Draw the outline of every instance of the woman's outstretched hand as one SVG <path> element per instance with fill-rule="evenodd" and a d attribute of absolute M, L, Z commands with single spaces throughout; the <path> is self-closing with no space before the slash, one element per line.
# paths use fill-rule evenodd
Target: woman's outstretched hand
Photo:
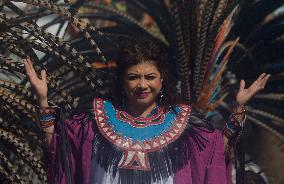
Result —
<path fill-rule="evenodd" d="M 34 89 L 35 89 L 38 101 L 40 107 L 46 107 L 48 106 L 47 97 L 47 93 L 48 91 L 46 71 L 44 70 L 42 70 L 40 76 L 38 76 L 34 69 L 33 65 L 30 59 L 29 60 L 28 58 L 23 60 L 24 62 L 25 70 L 31 84 Z"/>
<path fill-rule="evenodd" d="M 258 92 L 264 88 L 268 80 L 271 75 L 269 74 L 263 73 L 254 81 L 252 85 L 247 88 L 245 88 L 245 81 L 243 80 L 240 81 L 240 87 L 238 92 L 236 96 L 236 106 L 233 110 L 232 114 L 233 119 L 237 121 L 239 125 L 235 125 L 235 123 L 232 124 L 236 128 L 244 126 L 245 114 L 245 106 L 250 99 Z M 227 138 L 226 133 L 224 133 L 224 139 L 226 154 L 227 156 L 231 155 L 231 151 L 230 146 L 228 148 L 228 141 L 232 138 L 230 134 Z M 224 131 L 228 130 L 227 126 L 226 124 Z M 236 137 L 238 136 L 233 136 Z"/>
<path fill-rule="evenodd" d="M 255 80 L 253 84 L 248 88 L 245 88 L 245 81 L 243 80 L 240 81 L 240 87 L 238 92 L 236 96 L 236 100 L 237 106 L 245 106 L 248 101 L 258 92 L 264 88 L 268 80 L 271 75 L 269 74 L 264 73 L 260 75 L 257 80 Z"/>

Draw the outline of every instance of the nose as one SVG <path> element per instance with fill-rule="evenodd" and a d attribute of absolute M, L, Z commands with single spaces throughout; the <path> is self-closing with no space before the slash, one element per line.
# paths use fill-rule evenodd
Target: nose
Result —
<path fill-rule="evenodd" d="M 138 87 L 141 89 L 146 89 L 147 87 L 147 81 L 143 78 L 139 80 Z"/>

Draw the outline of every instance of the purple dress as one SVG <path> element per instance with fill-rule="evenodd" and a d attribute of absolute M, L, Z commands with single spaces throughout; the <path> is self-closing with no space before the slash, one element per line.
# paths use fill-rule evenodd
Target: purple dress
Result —
<path fill-rule="evenodd" d="M 160 134 L 165 142 L 160 138 L 155 135 L 155 141 L 160 140 L 160 143 L 155 150 L 163 149 L 166 147 L 168 151 L 170 146 L 174 145 L 174 149 L 179 149 L 176 147 L 183 147 L 185 144 L 190 150 L 190 156 L 186 157 L 181 166 L 174 169 L 172 175 L 174 184 L 231 184 L 231 164 L 225 162 L 223 136 L 221 131 L 215 130 L 209 130 L 200 124 L 201 119 L 195 118 L 190 106 L 180 106 L 175 115 L 161 110 L 161 115 L 151 122 L 151 126 L 156 123 L 155 127 L 163 126 L 167 134 Z M 94 155 L 99 152 L 94 151 L 95 139 L 100 135 L 106 143 L 114 144 L 115 149 L 119 151 L 119 147 L 124 148 L 126 142 L 118 143 L 123 135 L 114 133 L 120 131 L 120 127 L 116 128 L 116 123 L 121 123 L 123 119 L 126 120 L 129 115 L 118 108 L 113 107 L 111 103 L 98 99 L 94 99 L 93 110 L 94 114 L 92 118 L 86 113 L 77 114 L 64 122 L 64 130 L 68 139 L 70 148 L 68 152 L 69 158 L 70 175 L 73 179 L 74 183 L 90 184 L 95 173 L 91 173 L 91 166 Z M 125 170 L 135 170 L 134 166 L 142 170 L 150 170 L 153 166 L 150 156 L 155 147 L 155 142 L 150 142 L 143 139 L 143 146 L 141 140 L 140 142 L 143 148 L 138 148 L 137 141 L 131 142 L 132 147 L 123 151 L 123 154 L 118 161 L 118 166 Z M 53 172 L 58 162 L 56 158 L 56 154 L 61 145 L 60 139 L 62 135 L 56 136 L 54 133 L 48 154 L 47 171 L 50 182 L 56 175 L 59 179 L 56 183 L 66 184 L 66 173 L 60 169 L 55 173 Z M 185 137 L 184 132 L 187 131 L 179 122 L 186 121 L 185 125 L 191 124 L 190 129 Z M 143 127 L 138 128 L 128 122 L 124 126 L 137 129 L 142 132 Z M 112 107 L 115 115 L 120 117 L 114 121 L 111 120 L 113 114 L 110 113 Z M 126 136 L 133 136 L 133 139 L 140 139 L 130 131 Z M 175 137 L 166 139 L 169 134 L 176 132 Z M 128 156 L 129 153 L 137 154 L 137 160 L 133 157 Z M 145 151 L 147 143 L 151 144 L 148 151 Z M 112 127 L 112 133 L 108 130 L 102 129 L 108 127 Z M 136 120 L 131 123 L 139 122 L 143 120 Z M 169 123 L 169 126 L 164 126 L 165 123 Z M 129 157 L 132 161 L 126 162 Z M 147 130 L 146 137 L 150 135 Z M 179 142 L 182 136 L 183 142 Z M 171 163 L 175 164 L 172 158 Z M 139 124 L 139 126 L 144 126 L 144 124 Z M 100 115 L 100 111 L 104 112 Z M 151 128 L 150 125 L 146 128 Z M 139 157 L 139 154 L 144 157 Z M 192 121 L 199 121 L 197 123 Z M 172 165 L 170 168 L 174 168 Z"/>

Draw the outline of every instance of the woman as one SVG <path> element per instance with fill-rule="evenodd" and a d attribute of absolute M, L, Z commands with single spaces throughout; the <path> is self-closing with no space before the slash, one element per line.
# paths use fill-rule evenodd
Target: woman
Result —
<path fill-rule="evenodd" d="M 47 99 L 47 91 L 46 72 L 42 70 L 39 78 L 35 72 L 32 63 L 29 59 L 25 59 L 25 69 L 30 81 L 36 92 L 39 104 L 39 119 L 46 136 L 46 140 L 49 147 L 47 164 L 49 182 L 54 183 L 82 183 L 86 184 L 103 183 L 154 183 L 199 184 L 208 183 L 225 184 L 230 183 L 230 163 L 225 161 L 223 136 L 222 132 L 213 129 L 211 125 L 199 117 L 192 107 L 179 102 L 174 90 L 175 83 L 170 78 L 165 65 L 168 57 L 165 50 L 157 43 L 146 39 L 142 39 L 134 44 L 126 44 L 118 54 L 117 61 L 118 80 L 114 97 L 109 100 L 95 98 L 91 107 L 92 111 L 75 115 L 64 123 L 60 122 L 58 108 L 49 106 Z M 249 88 L 245 89 L 245 81 L 240 81 L 240 88 L 236 97 L 236 106 L 225 131 L 226 135 L 230 136 L 240 127 L 239 123 L 244 120 L 244 106 L 255 93 L 264 87 L 270 75 L 262 74 Z"/>

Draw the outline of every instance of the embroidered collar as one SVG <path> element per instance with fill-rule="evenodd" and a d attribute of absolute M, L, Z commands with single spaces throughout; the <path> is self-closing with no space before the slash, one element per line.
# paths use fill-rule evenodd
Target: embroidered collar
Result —
<path fill-rule="evenodd" d="M 146 171 L 150 171 L 151 167 L 149 161 L 148 154 L 150 153 L 164 148 L 171 143 L 178 139 L 185 129 L 188 121 L 191 110 L 189 106 L 181 105 L 176 107 L 176 112 L 170 111 L 165 113 L 163 108 L 159 109 L 157 114 L 148 118 L 135 118 L 121 110 L 115 108 L 112 103 L 101 99 L 95 99 L 93 104 L 95 117 L 98 128 L 103 136 L 115 146 L 123 151 L 123 154 L 118 166 L 120 169 L 132 169 Z M 147 122 L 144 124 L 140 122 Z"/>

